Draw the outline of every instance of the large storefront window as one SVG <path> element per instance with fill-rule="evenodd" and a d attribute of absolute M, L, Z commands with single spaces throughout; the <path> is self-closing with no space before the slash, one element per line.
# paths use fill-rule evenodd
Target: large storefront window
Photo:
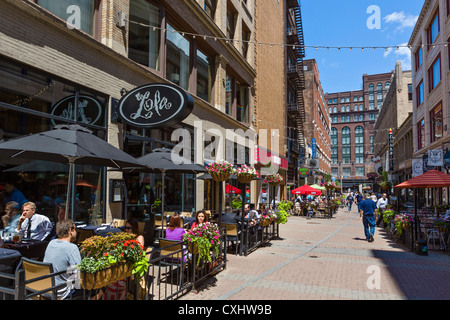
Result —
<path fill-rule="evenodd" d="M 151 212 L 161 212 L 162 188 L 162 175 L 159 173 L 129 173 L 126 178 L 127 186 L 128 214 L 137 217 L 144 217 Z M 191 212 L 195 205 L 195 175 L 184 173 L 172 173 L 168 172 L 165 176 L 165 203 L 164 207 L 166 212 Z M 158 148 L 167 148 L 172 149 L 174 145 L 171 141 L 172 132 L 181 127 L 176 125 L 171 128 L 159 129 L 140 129 L 128 127 L 126 131 L 124 150 L 132 156 L 138 158 L 149 153 Z M 191 128 L 191 135 L 193 137 L 193 129 Z M 190 154 L 194 155 L 193 149 Z"/>
<path fill-rule="evenodd" d="M 106 137 L 106 110 L 107 98 L 86 88 L 82 88 L 77 85 L 42 72 L 33 68 L 0 58 L 0 139 L 6 140 L 24 135 L 37 133 L 53 129 L 54 125 L 63 123 L 78 124 L 89 128 L 94 134 L 103 139 Z M 38 213 L 45 214 L 53 221 L 57 220 L 58 204 L 67 202 L 66 196 L 69 166 L 65 164 L 17 158 L 13 159 L 3 158 L 0 153 L 0 161 L 3 165 L 0 175 L 0 185 L 8 180 L 14 182 L 16 188 L 20 190 L 28 200 L 36 203 Z M 104 208 L 104 186 L 105 168 L 92 165 L 76 165 L 72 189 L 75 190 L 73 199 L 74 206 L 70 208 L 70 217 L 76 221 L 89 222 L 94 219 L 103 217 Z M 2 206 L 8 199 L 8 194 L 0 194 L 0 202 Z"/>

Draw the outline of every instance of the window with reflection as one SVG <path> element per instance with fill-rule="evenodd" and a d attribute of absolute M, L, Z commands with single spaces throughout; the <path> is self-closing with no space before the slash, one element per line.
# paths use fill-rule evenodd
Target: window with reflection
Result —
<path fill-rule="evenodd" d="M 430 122 L 431 126 L 430 131 L 431 137 L 430 141 L 431 143 L 441 138 L 443 134 L 443 118 L 442 107 L 442 103 L 439 103 L 430 113 Z"/>
<path fill-rule="evenodd" d="M 35 134 L 53 129 L 56 124 L 77 124 L 89 129 L 96 137 L 106 140 L 106 108 L 108 97 L 92 90 L 43 72 L 37 69 L 2 58 L 0 62 L 0 100 L 2 107 L 0 120 L 1 138 L 6 140 L 29 134 Z M 16 187 L 23 192 L 27 199 L 36 203 L 38 213 L 48 216 L 51 221 L 57 222 L 58 205 L 62 203 L 74 203 L 69 208 L 69 218 L 77 221 L 90 222 L 94 219 L 102 219 L 105 207 L 104 194 L 105 168 L 94 165 L 75 165 L 74 179 L 72 183 L 73 197 L 73 202 L 67 199 L 68 176 L 69 168 L 68 164 L 37 160 L 32 161 L 18 157 L 14 159 L 2 159 L 3 168 L 0 172 L 0 183 L 6 180 L 8 175 L 13 174 L 17 182 Z M 11 169 L 10 174 L 3 171 L 7 169 Z"/>
<path fill-rule="evenodd" d="M 128 56 L 130 59 L 155 70 L 160 71 L 161 69 L 161 36 L 162 10 L 158 7 L 145 0 L 134 0 L 130 2 L 130 6 L 129 41 L 129 45 Z"/>
<path fill-rule="evenodd" d="M 357 126 L 355 129 L 355 162 L 358 163 L 364 163 L 364 130 L 362 126 Z"/>
<path fill-rule="evenodd" d="M 74 25 L 74 27 L 79 27 L 83 31 L 93 36 L 95 35 L 95 21 L 99 15 L 98 12 L 100 5 L 100 0 L 57 0 L 59 1 L 51 0 L 37 0 L 37 3 L 42 7 L 69 23 L 76 23 L 77 19 L 73 19 L 79 17 L 80 26 Z"/>
<path fill-rule="evenodd" d="M 190 63 L 190 41 L 187 39 L 173 27 L 169 24 L 167 24 L 167 30 L 166 34 L 167 40 L 167 51 L 166 74 L 167 79 L 188 91 L 189 89 Z"/>
<path fill-rule="evenodd" d="M 211 58 L 198 49 L 197 51 L 197 65 L 196 63 L 197 71 L 197 96 L 198 96 L 206 101 L 210 102 L 211 98 L 213 78 L 213 73 L 214 67 L 213 63 L 214 59 Z"/>

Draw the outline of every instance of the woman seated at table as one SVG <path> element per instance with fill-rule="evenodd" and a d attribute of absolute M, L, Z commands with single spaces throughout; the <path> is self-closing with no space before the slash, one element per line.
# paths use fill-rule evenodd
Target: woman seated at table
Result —
<path fill-rule="evenodd" d="M 144 239 L 143 235 L 140 235 L 139 232 L 139 224 L 136 218 L 131 218 L 127 220 L 124 227 L 124 231 L 128 233 L 132 233 L 136 235 L 137 235 L 136 241 L 137 240 L 144 248 Z"/>
<path fill-rule="evenodd" d="M 185 229 L 180 226 L 181 219 L 179 215 L 174 215 L 170 217 L 170 219 L 169 224 L 166 230 L 166 239 L 171 240 L 182 241 L 183 235 L 185 233 L 186 233 Z"/>
<path fill-rule="evenodd" d="M 204 210 L 200 210 L 196 212 L 195 220 L 196 221 L 192 224 L 191 229 L 193 229 L 197 227 L 202 223 L 207 222 L 206 212 Z"/>

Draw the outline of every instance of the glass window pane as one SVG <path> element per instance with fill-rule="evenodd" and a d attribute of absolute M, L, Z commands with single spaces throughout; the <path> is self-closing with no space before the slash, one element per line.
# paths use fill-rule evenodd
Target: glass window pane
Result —
<path fill-rule="evenodd" d="M 94 31 L 94 0 L 60 0 L 56 1 L 52 0 L 39 0 L 38 3 L 39 5 L 64 20 L 70 22 L 72 22 L 68 19 L 73 17 L 77 12 L 68 7 L 72 6 L 76 6 L 80 10 L 79 15 L 80 13 L 80 29 L 88 34 L 93 35 Z"/>
<path fill-rule="evenodd" d="M 199 50 L 197 50 L 197 95 L 206 101 L 211 102 L 212 77 L 212 59 L 204 54 Z"/>
<path fill-rule="evenodd" d="M 150 26 L 148 27 L 132 23 L 129 24 L 129 57 L 130 59 L 155 70 L 160 71 L 160 66 L 161 32 L 159 28 L 161 27 L 161 10 L 157 7 L 150 4 L 144 0 L 136 0 L 130 2 L 130 20 Z M 154 30 L 153 27 L 157 27 Z"/>
<path fill-rule="evenodd" d="M 171 25 L 167 24 L 167 78 L 172 82 L 178 85 L 184 89 L 188 91 L 189 87 L 190 63 L 190 42 L 182 35 L 174 29 Z"/>

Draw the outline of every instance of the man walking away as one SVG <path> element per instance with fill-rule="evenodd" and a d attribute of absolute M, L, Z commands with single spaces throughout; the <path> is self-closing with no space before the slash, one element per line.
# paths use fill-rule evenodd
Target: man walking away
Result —
<path fill-rule="evenodd" d="M 364 231 L 366 238 L 368 242 L 373 242 L 374 240 L 373 238 L 375 230 L 375 214 L 376 204 L 371 199 L 369 194 L 365 194 L 365 200 L 363 200 L 360 204 L 359 209 L 360 207 L 360 217 L 363 223 L 364 227 Z"/>

